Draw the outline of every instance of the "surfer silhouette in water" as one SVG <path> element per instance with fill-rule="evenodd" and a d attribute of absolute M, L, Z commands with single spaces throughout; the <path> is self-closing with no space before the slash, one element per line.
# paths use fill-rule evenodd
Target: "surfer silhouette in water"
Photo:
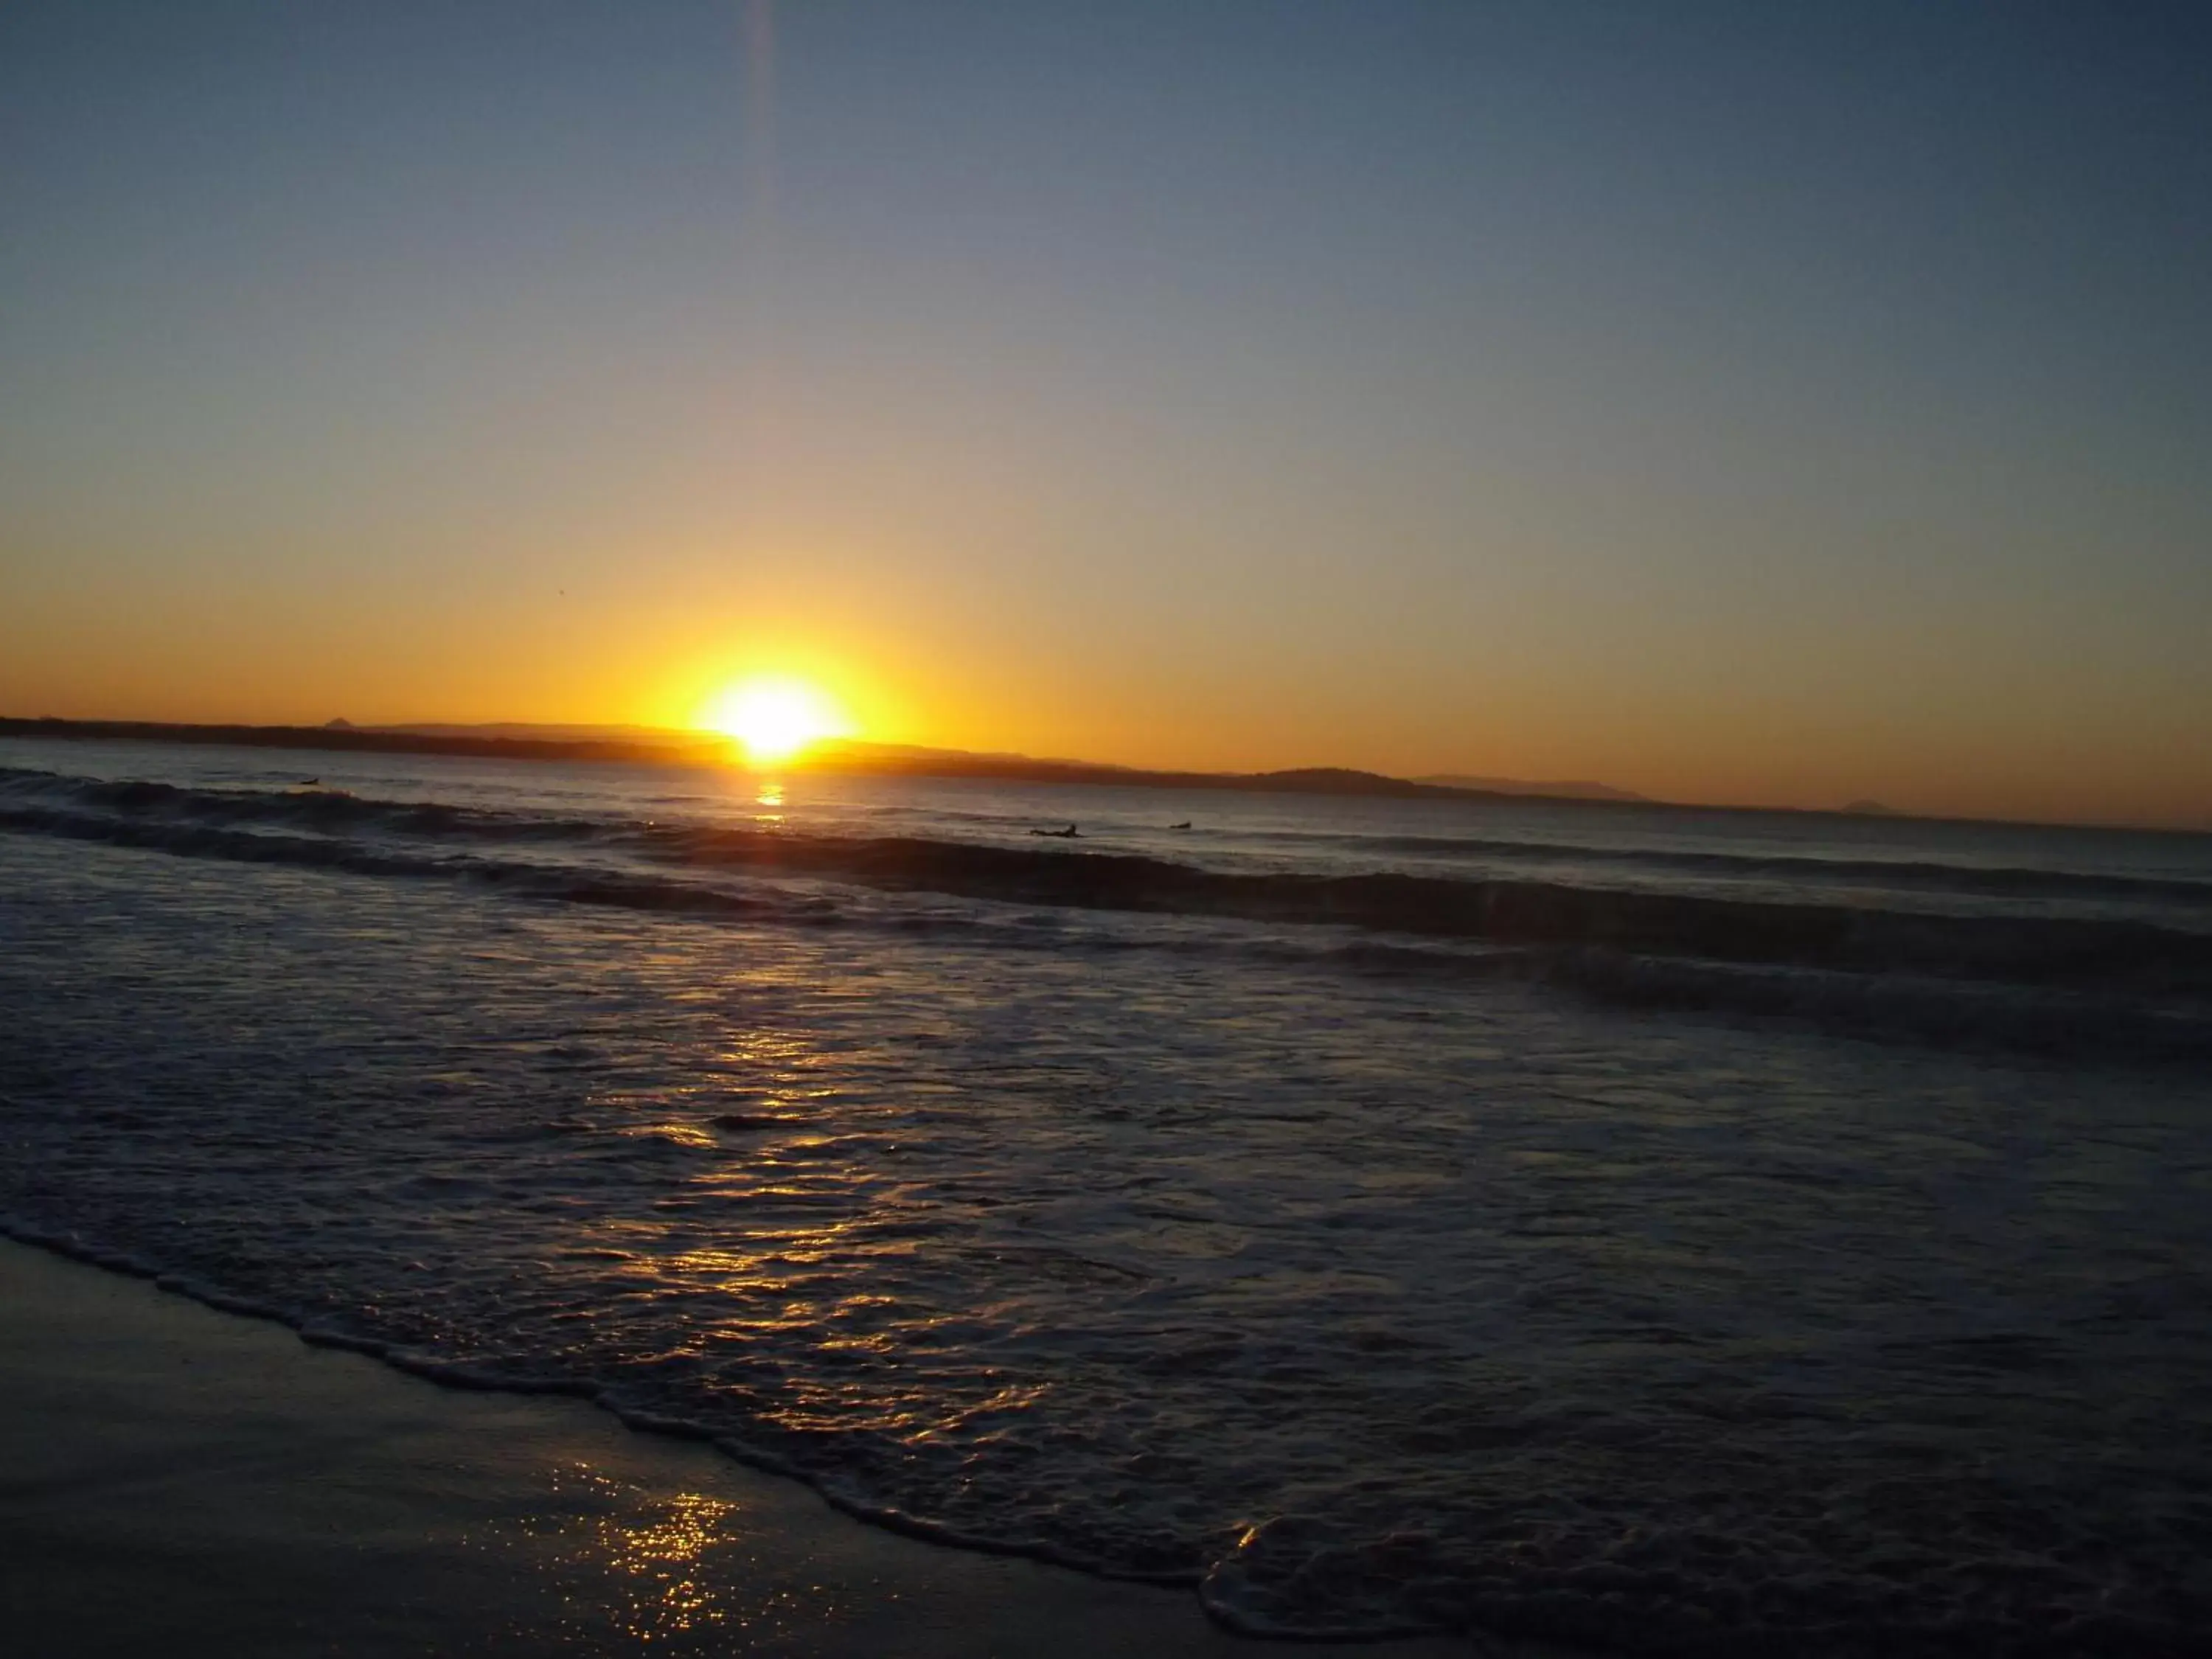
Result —
<path fill-rule="evenodd" d="M 1032 829 L 1029 832 L 1031 836 L 1039 837 L 1068 839 L 1080 838 L 1077 824 L 1071 823 L 1063 830 L 1048 830 Z"/>

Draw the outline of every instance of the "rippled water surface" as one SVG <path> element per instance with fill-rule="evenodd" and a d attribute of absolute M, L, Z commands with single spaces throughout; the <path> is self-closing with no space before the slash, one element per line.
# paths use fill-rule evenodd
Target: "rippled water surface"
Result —
<path fill-rule="evenodd" d="M 821 873 L 724 879 L 754 902 L 699 912 L 486 877 L 482 862 L 441 881 L 212 841 L 124 843 L 27 817 L 0 838 L 0 1213 L 12 1230 L 143 1267 L 448 1376 L 573 1389 L 799 1472 L 857 1510 L 1111 1571 L 1187 1579 L 1246 1628 L 1306 1632 L 1481 1626 L 1715 1652 L 1772 1639 L 1863 1650 L 2180 1651 L 2212 1626 L 2212 1086 L 2186 1054 L 2069 1054 L 1723 1006 L 1596 996 L 1592 978 L 1440 971 L 1416 954 L 1347 949 L 1353 930 L 853 886 Z M 368 854 L 398 832 L 289 826 Z"/>

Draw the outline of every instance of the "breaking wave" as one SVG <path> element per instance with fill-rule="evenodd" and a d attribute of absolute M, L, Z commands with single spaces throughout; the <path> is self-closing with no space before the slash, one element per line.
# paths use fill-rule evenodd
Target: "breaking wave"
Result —
<path fill-rule="evenodd" d="M 1018 905 L 1224 919 L 1279 927 L 1330 927 L 1445 941 L 1860 975 L 1898 975 L 2118 996 L 2197 1013 L 2212 1005 L 2212 933 L 2125 919 L 1951 914 L 1837 902 L 1780 902 L 1528 880 L 1468 879 L 1398 872 L 1231 872 L 1138 854 L 898 836 L 830 836 L 362 799 L 338 790 L 214 790 L 146 781 L 106 781 L 0 769 L 0 827 L 246 861 L 292 862 L 374 874 L 464 877 L 550 899 L 672 911 L 829 914 L 820 897 L 802 902 L 768 884 L 793 879 Z M 1960 880 L 2121 881 L 2056 872 L 1960 871 Z M 697 877 L 765 878 L 741 892 Z M 518 856 L 533 848 L 561 850 L 555 860 Z"/>
<path fill-rule="evenodd" d="M 1734 877 L 1764 876 L 1809 886 L 1864 884 L 1885 888 L 2016 898 L 2102 898 L 2148 902 L 2212 911 L 2212 882 L 2188 878 L 1904 859 L 1870 859 L 1703 851 L 1692 849 L 1607 847 L 1603 856 L 1608 864 Z M 1376 836 L 1345 838 L 1349 845 L 1374 852 L 1424 856 L 1472 854 L 1506 861 L 1553 862 L 1586 856 L 1584 849 L 1553 842 L 1457 836 Z"/>

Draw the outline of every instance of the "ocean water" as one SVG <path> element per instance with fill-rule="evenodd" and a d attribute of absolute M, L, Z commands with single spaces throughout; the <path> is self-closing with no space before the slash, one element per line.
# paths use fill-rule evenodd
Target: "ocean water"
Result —
<path fill-rule="evenodd" d="M 1490 1628 L 1668 1653 L 2185 1653 L 2212 1629 L 2212 838 L 1528 802 L 1414 802 L 788 776 L 25 740 L 0 744 L 0 1227 L 459 1383 L 567 1390 L 804 1478 L 852 1511 L 944 1539 L 1192 1585 L 1217 1617 L 1262 1635 Z"/>

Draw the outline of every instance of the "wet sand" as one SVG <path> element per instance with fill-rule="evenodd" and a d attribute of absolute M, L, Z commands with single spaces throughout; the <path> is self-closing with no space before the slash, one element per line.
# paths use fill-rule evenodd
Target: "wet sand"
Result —
<path fill-rule="evenodd" d="M 1025 1560 L 940 1548 L 852 1521 L 802 1486 L 753 1471 L 706 1447 L 634 1431 L 582 1401 L 451 1391 L 353 1354 L 313 1348 L 276 1325 L 220 1313 L 144 1283 L 0 1240 L 0 1625 L 10 1651 L 30 1655 L 731 1654 L 1078 1658 L 1138 1653 L 1148 1659 L 1256 1659 L 1314 1650 L 1239 1638 L 1210 1624 L 1190 1592 L 1101 1581 Z M 1351 1649 L 1393 1659 L 1533 1652 L 1518 1645 L 1434 1639 Z"/>

